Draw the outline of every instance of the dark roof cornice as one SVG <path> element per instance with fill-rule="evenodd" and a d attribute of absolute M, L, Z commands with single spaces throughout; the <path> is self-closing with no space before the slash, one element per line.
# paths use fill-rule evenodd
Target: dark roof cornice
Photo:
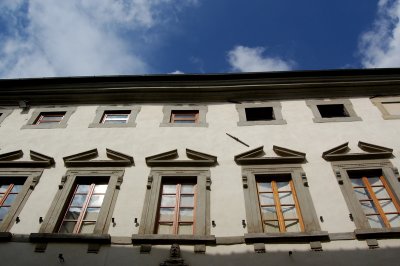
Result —
<path fill-rule="evenodd" d="M 400 94 L 400 68 L 392 68 L 390 69 L 360 69 L 276 72 L 250 73 L 215 74 L 152 75 L 128 76 L 69 77 L 47 78 L 7 79 L 0 80 L 0 105 L 7 106 L 17 105 L 18 101 L 28 101 L 31 105 L 64 104 L 92 104 L 129 102 L 136 103 L 148 103 L 183 102 L 187 103 L 206 102 L 224 102 L 229 101 L 236 102 L 256 100 L 276 100 L 318 98 L 353 97 L 369 97 Z"/>

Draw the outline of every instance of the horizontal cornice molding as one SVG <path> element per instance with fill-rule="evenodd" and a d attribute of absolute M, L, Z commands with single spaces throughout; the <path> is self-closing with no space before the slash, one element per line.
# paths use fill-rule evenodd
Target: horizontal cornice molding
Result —
<path fill-rule="evenodd" d="M 253 73 L 221 74 L 207 74 L 119 76 L 52 78 L 6 79 L 0 80 L 0 84 L 2 92 L 0 96 L 0 105 L 7 106 L 15 106 L 20 101 L 28 101 L 30 105 L 61 104 L 98 104 L 128 102 L 142 103 L 189 102 L 218 102 L 231 101 L 235 102 L 257 100 L 276 100 L 316 98 L 353 97 L 368 97 L 390 95 L 395 95 L 399 94 L 400 78 L 400 68 L 386 69 L 336 70 Z"/>

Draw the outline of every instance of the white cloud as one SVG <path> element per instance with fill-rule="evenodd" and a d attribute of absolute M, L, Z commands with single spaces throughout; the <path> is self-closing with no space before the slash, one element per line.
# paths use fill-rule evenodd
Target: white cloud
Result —
<path fill-rule="evenodd" d="M 198 3 L 193 0 L 72 0 L 65 1 L 45 0 L 3 0 L 0 4 L 0 17 L 3 21 L 7 21 L 7 28 L 0 33 L 0 77 L 7 78 L 26 77 L 91 75 L 136 74 L 149 72 L 150 68 L 144 59 L 140 56 L 139 49 L 143 45 L 145 31 L 153 27 L 164 25 L 170 9 L 176 10 Z"/>
<path fill-rule="evenodd" d="M 235 46 L 232 50 L 228 52 L 228 61 L 233 71 L 244 72 L 250 72 L 273 71 L 284 71 L 291 70 L 294 65 L 293 61 L 286 61 L 281 59 L 277 57 L 269 57 L 263 55 L 265 48 L 261 47 L 256 47 L 252 48 L 243 46 Z"/>
<path fill-rule="evenodd" d="M 362 58 L 361 61 L 363 67 L 370 68 L 400 67 L 400 0 L 380 0 L 378 3 L 378 15 L 371 30 L 363 34 L 361 37 L 359 45 Z"/>
<path fill-rule="evenodd" d="M 168 74 L 183 74 L 185 73 L 179 70 L 177 70 Z"/>

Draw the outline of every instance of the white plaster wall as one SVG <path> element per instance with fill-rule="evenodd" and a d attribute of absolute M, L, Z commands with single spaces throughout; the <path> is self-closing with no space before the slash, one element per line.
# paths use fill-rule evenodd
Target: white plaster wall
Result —
<path fill-rule="evenodd" d="M 58 188 L 62 176 L 66 171 L 62 157 L 97 148 L 101 157 L 105 158 L 105 147 L 133 156 L 135 160 L 135 166 L 127 168 L 114 211 L 115 227 L 110 225 L 109 233 L 113 236 L 130 236 L 138 232 L 133 219 L 140 221 L 146 188 L 147 178 L 150 171 L 145 162 L 145 157 L 175 149 L 183 156 L 186 148 L 218 156 L 218 165 L 211 168 L 211 220 L 215 220 L 216 226 L 211 228 L 211 234 L 218 236 L 241 236 L 248 231 L 242 226 L 242 220 L 246 219 L 240 166 L 235 164 L 233 157 L 238 154 L 263 145 L 267 156 L 275 156 L 271 146 L 276 145 L 307 153 L 307 163 L 303 165 L 309 181 L 309 188 L 318 216 L 324 216 L 324 222 L 320 224 L 322 229 L 332 233 L 353 231 L 355 227 L 348 217 L 349 212 L 331 167 L 321 156 L 322 152 L 349 141 L 352 152 L 359 152 L 357 144 L 360 140 L 394 149 L 395 158 L 391 160 L 394 166 L 400 167 L 400 142 L 399 138 L 400 120 L 383 120 L 380 111 L 366 98 L 351 99 L 355 111 L 363 120 L 356 122 L 314 123 L 311 111 L 302 100 L 281 102 L 283 118 L 287 121 L 287 125 L 270 125 L 237 127 L 238 115 L 234 104 L 208 104 L 207 122 L 209 126 L 204 128 L 170 127 L 159 127 L 163 116 L 161 105 L 142 105 L 136 120 L 137 126 L 133 128 L 87 128 L 94 118 L 97 106 L 79 106 L 68 122 L 67 129 L 20 129 L 28 120 L 36 107 L 32 108 L 28 114 L 22 114 L 18 108 L 2 122 L 0 129 L 0 154 L 21 149 L 27 154 L 32 150 L 56 158 L 56 167 L 45 170 L 39 183 L 31 195 L 19 216 L 21 221 L 13 226 L 11 233 L 28 234 L 40 230 L 39 217 L 44 217 Z M 330 261 L 337 250 L 347 250 L 348 258 L 357 249 L 370 252 L 364 241 L 337 241 L 323 244 L 324 253 L 310 253 L 308 245 L 299 244 L 267 246 L 267 254 L 254 254 L 253 245 L 239 245 L 207 247 L 207 254 L 216 256 L 212 257 L 193 254 L 193 247 L 187 248 L 185 259 L 192 264 L 218 265 L 218 261 L 231 255 L 242 254 L 244 259 L 238 259 L 236 265 L 246 261 L 259 265 L 265 264 L 265 259 L 288 263 L 300 262 L 306 264 L 313 258 L 328 265 L 335 265 Z M 120 265 L 128 265 L 138 258 L 153 266 L 161 261 L 155 254 L 166 257 L 169 251 L 164 247 L 153 250 L 151 259 L 139 254 L 137 247 L 103 247 L 99 255 L 81 254 L 82 262 L 70 265 L 82 265 L 93 258 L 100 261 L 107 261 L 110 265 L 128 250 L 132 257 L 126 256 Z M 33 254 L 32 244 L 14 243 L 0 244 L 0 252 L 13 253 L 15 246 L 38 259 L 37 266 L 54 253 L 55 259 L 58 252 L 66 250 L 72 255 L 77 246 L 50 244 L 45 259 L 39 254 Z M 380 240 L 381 246 L 399 251 L 400 241 Z M 288 257 L 287 250 L 299 250 L 301 259 L 296 262 L 296 255 Z M 246 147 L 227 136 L 227 132 L 251 146 Z M 375 254 L 387 254 L 382 251 Z M 95 256 L 107 256 L 100 259 Z"/>

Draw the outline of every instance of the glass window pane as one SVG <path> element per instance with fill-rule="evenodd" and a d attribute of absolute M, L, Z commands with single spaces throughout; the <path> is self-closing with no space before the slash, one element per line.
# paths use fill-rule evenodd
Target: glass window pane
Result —
<path fill-rule="evenodd" d="M 365 214 L 377 214 L 378 212 L 375 206 L 372 201 L 364 201 L 360 202 L 362 208 Z"/>
<path fill-rule="evenodd" d="M 157 233 L 160 234 L 173 234 L 173 227 L 172 223 L 168 224 L 163 224 L 165 223 L 158 225 L 158 229 Z"/>
<path fill-rule="evenodd" d="M 104 120 L 104 123 L 107 124 L 126 124 L 127 122 L 127 120 Z"/>
<path fill-rule="evenodd" d="M 301 231 L 299 221 L 297 220 L 292 220 L 290 221 L 285 221 L 285 225 L 287 233 L 288 232 L 299 232 Z"/>
<path fill-rule="evenodd" d="M 0 193 L 5 193 L 9 186 L 10 185 L 0 185 Z"/>
<path fill-rule="evenodd" d="M 65 219 L 72 220 L 77 220 L 81 212 L 81 208 L 72 207 L 70 208 L 69 209 L 66 214 Z"/>
<path fill-rule="evenodd" d="M 383 221 L 379 215 L 374 215 L 370 216 L 367 216 L 367 219 L 372 229 L 373 228 L 381 228 L 385 227 L 385 225 Z"/>
<path fill-rule="evenodd" d="M 82 222 L 81 228 L 80 229 L 80 233 L 93 233 L 94 231 L 94 227 L 95 229 L 96 222 Z"/>
<path fill-rule="evenodd" d="M 121 120 L 125 120 L 127 119 L 129 115 L 127 114 L 106 114 L 106 119 L 111 120 L 116 120 L 114 119 Z"/>
<path fill-rule="evenodd" d="M 194 206 L 194 196 L 190 195 L 182 195 L 181 198 L 180 206 L 185 207 L 190 207 Z"/>
<path fill-rule="evenodd" d="M 103 195 L 92 195 L 92 196 L 89 202 L 89 206 L 92 207 L 101 207 L 103 201 L 105 196 Z"/>
<path fill-rule="evenodd" d="M 280 192 L 279 195 L 280 203 L 283 204 L 294 204 L 293 195 L 292 197 L 292 192 Z"/>
<path fill-rule="evenodd" d="M 269 232 L 272 233 L 276 232 L 280 232 L 279 225 L 278 221 L 265 221 L 264 224 L 264 228 L 265 232 Z"/>
<path fill-rule="evenodd" d="M 107 184 L 104 184 L 100 185 L 95 185 L 94 192 L 95 193 L 106 193 L 106 191 L 108 186 Z"/>
<path fill-rule="evenodd" d="M 389 214 L 391 215 L 387 215 L 387 219 L 389 220 L 391 227 L 400 227 L 400 215 L 398 214 Z"/>
<path fill-rule="evenodd" d="M 360 200 L 365 200 L 370 199 L 370 197 L 368 191 L 364 188 L 354 188 L 354 190 L 356 197 Z"/>
<path fill-rule="evenodd" d="M 279 191 L 289 191 L 291 190 L 289 182 L 276 182 L 278 190 Z"/>
<path fill-rule="evenodd" d="M 73 232 L 76 222 L 63 222 L 61 226 L 60 225 L 59 233 L 73 233 Z"/>
<path fill-rule="evenodd" d="M 14 185 L 12 190 L 10 191 L 13 193 L 19 193 L 21 189 L 23 186 L 24 185 Z"/>
<path fill-rule="evenodd" d="M 8 212 L 10 207 L 0 207 L 0 221 L 2 221 Z"/>
<path fill-rule="evenodd" d="M 380 186 L 384 186 L 383 185 L 379 177 L 369 177 L 368 180 L 371 186 L 376 186 L 376 185 Z"/>
<path fill-rule="evenodd" d="M 274 205 L 274 201 L 273 194 L 271 193 L 261 193 L 263 194 L 259 194 L 260 204 L 263 205 Z"/>
<path fill-rule="evenodd" d="M 287 219 L 298 218 L 297 213 L 295 206 L 282 206 L 281 208 L 285 219 Z"/>
<path fill-rule="evenodd" d="M 174 208 L 160 208 L 160 212 L 159 219 L 161 221 L 173 221 L 174 219 Z"/>
<path fill-rule="evenodd" d="M 87 208 L 86 212 L 83 219 L 85 220 L 89 220 L 96 221 L 99 213 L 100 212 L 100 208 Z"/>
<path fill-rule="evenodd" d="M 355 187 L 361 186 L 363 187 L 365 186 L 362 180 L 363 179 L 357 178 L 351 178 L 350 180 L 354 188 Z"/>
<path fill-rule="evenodd" d="M 87 196 L 85 195 L 75 195 L 72 201 L 72 202 L 71 206 L 80 207 L 82 207 L 85 201 Z"/>
<path fill-rule="evenodd" d="M 375 194 L 378 199 L 386 198 L 390 198 L 390 197 L 385 188 L 383 187 L 374 187 L 372 188 Z"/>
<path fill-rule="evenodd" d="M 9 194 L 6 199 L 3 203 L 3 205 L 11 205 L 14 201 L 17 196 L 17 194 Z"/>
<path fill-rule="evenodd" d="M 187 222 L 188 221 L 193 221 L 193 209 L 191 208 L 181 208 L 180 211 L 179 217 L 179 221 Z"/>
<path fill-rule="evenodd" d="M 171 207 L 175 206 L 176 202 L 176 196 L 174 195 L 163 195 L 161 201 L 161 206 L 164 207 Z"/>
<path fill-rule="evenodd" d="M 163 194 L 176 194 L 176 185 L 166 184 L 164 184 L 163 187 Z"/>
<path fill-rule="evenodd" d="M 193 194 L 194 192 L 194 185 L 190 184 L 183 184 L 181 187 L 181 193 L 184 194 Z"/>
<path fill-rule="evenodd" d="M 193 228 L 192 224 L 180 224 L 178 230 L 178 234 L 181 235 L 192 235 L 193 233 Z"/>
<path fill-rule="evenodd" d="M 90 186 L 91 185 L 77 185 L 77 189 L 76 193 L 88 194 L 87 193 L 89 192 Z"/>
<path fill-rule="evenodd" d="M 261 211 L 262 219 L 265 220 L 275 220 L 277 219 L 277 215 L 276 212 L 275 207 L 261 207 Z"/>
<path fill-rule="evenodd" d="M 271 192 L 272 190 L 272 188 L 271 183 L 265 182 L 259 182 L 257 183 L 258 185 L 258 191 L 261 192 Z"/>
<path fill-rule="evenodd" d="M 391 200 L 380 200 L 379 203 L 385 213 L 392 212 L 397 212 L 397 210 L 395 206 Z"/>

